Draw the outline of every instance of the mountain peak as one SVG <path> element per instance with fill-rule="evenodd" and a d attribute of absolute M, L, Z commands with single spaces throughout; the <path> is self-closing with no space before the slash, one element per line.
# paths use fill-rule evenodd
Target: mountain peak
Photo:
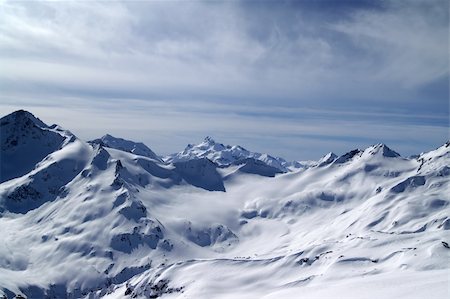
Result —
<path fill-rule="evenodd" d="M 341 164 L 352 160 L 356 157 L 363 157 L 366 159 L 370 159 L 373 157 L 379 157 L 392 158 L 401 157 L 399 154 L 391 149 L 386 145 L 382 143 L 378 143 L 369 147 L 364 150 L 356 149 L 349 152 L 341 156 L 333 162 L 337 164 Z"/>
<path fill-rule="evenodd" d="M 217 165 L 224 167 L 239 163 L 249 158 L 261 161 L 269 166 L 279 169 L 282 172 L 288 172 L 288 162 L 281 158 L 259 153 L 249 151 L 238 145 L 231 146 L 218 143 L 210 136 L 206 136 L 201 144 L 194 145 L 190 144 L 181 152 L 164 157 L 165 162 L 174 163 L 182 161 L 187 161 L 192 159 L 207 158 L 212 161 Z"/>
<path fill-rule="evenodd" d="M 2 118 L 1 119 L 1 126 L 6 125 L 12 122 L 12 123 L 21 124 L 25 127 L 33 125 L 33 124 L 39 127 L 44 128 L 48 128 L 48 126 L 38 118 L 36 117 L 31 113 L 25 110 L 17 110 L 7 115 Z"/>
<path fill-rule="evenodd" d="M 367 150 L 371 155 L 375 155 L 379 153 L 384 157 L 388 157 L 392 158 L 395 157 L 400 157 L 400 154 L 389 148 L 386 144 L 382 143 L 379 143 L 367 148 Z"/>
<path fill-rule="evenodd" d="M 189 144 L 188 147 L 186 149 L 188 150 L 192 148 L 197 148 L 203 151 L 221 151 L 225 149 L 225 146 L 222 144 L 217 142 L 210 136 L 206 136 L 202 142 L 200 144 L 189 147 Z"/>
<path fill-rule="evenodd" d="M 207 136 L 205 137 L 203 142 L 206 143 L 213 145 L 217 143 L 216 142 L 211 136 Z"/>
<path fill-rule="evenodd" d="M 148 147 L 144 143 L 140 142 L 136 142 L 128 140 L 121 138 L 115 137 L 109 134 L 106 134 L 100 138 L 90 141 L 90 143 L 99 144 L 108 147 L 142 156 L 145 156 L 158 161 L 161 162 L 163 161 Z"/>
<path fill-rule="evenodd" d="M 0 163 L 0 182 L 19 177 L 29 172 L 39 162 L 51 153 L 58 150 L 68 142 L 74 138 L 72 134 L 67 134 L 55 126 L 49 127 L 39 119 L 29 112 L 24 110 L 18 110 L 0 119 L 0 143 L 2 154 L 2 163 Z"/>
<path fill-rule="evenodd" d="M 332 152 L 329 152 L 329 153 L 323 156 L 317 163 L 317 164 L 319 167 L 327 165 L 331 163 L 338 158 L 338 156 Z"/>

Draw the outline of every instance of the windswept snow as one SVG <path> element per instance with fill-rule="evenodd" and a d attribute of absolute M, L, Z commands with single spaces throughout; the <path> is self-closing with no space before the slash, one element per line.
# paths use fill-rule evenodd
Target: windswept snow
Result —
<path fill-rule="evenodd" d="M 404 158 L 384 144 L 353 150 L 339 157 L 332 153 L 295 171 L 290 171 L 282 159 L 250 152 L 238 146 L 225 146 L 208 138 L 199 145 L 190 145 L 184 151 L 161 160 L 147 147 L 134 142 L 111 137 L 87 143 L 56 126 L 49 127 L 26 111 L 19 111 L 1 119 L 2 141 L 2 159 L 0 193 L 0 295 L 34 298 L 282 298 L 382 298 L 445 298 L 449 296 L 450 220 L 450 143 L 414 158 Z M 4 156 L 10 161 L 4 166 Z"/>

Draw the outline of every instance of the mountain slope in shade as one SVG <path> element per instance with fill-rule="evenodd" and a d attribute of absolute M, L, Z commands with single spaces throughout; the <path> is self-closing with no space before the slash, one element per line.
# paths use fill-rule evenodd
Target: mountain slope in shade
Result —
<path fill-rule="evenodd" d="M 178 162 L 174 162 L 175 171 L 180 174 L 183 179 L 190 184 L 211 191 L 225 191 L 222 178 L 218 172 L 217 173 L 216 165 L 208 159 L 204 158 L 196 159 Z"/>
<path fill-rule="evenodd" d="M 220 164 L 209 157 L 220 159 L 224 147 L 218 145 L 204 157 L 193 155 L 188 159 L 167 164 L 150 157 L 97 143 L 86 143 L 58 127 L 47 127 L 27 112 L 27 117 L 44 133 L 24 134 L 18 145 L 29 144 L 36 134 L 61 134 L 68 137 L 33 165 L 25 167 L 24 174 L 0 183 L 0 295 L 11 297 L 18 295 L 30 298 L 295 298 L 301 294 L 309 298 L 337 297 L 362 298 L 397 297 L 444 298 L 448 295 L 450 208 L 450 143 L 414 158 L 403 158 L 383 144 L 352 151 L 339 157 L 331 153 L 300 171 L 285 173 L 257 158 L 236 159 L 228 165 Z M 17 132 L 27 120 L 13 123 L 13 114 L 1 119 L 8 119 L 8 132 Z M 19 163 L 23 152 L 10 150 L 10 159 Z M 39 147 L 46 147 L 46 143 L 34 143 Z M 212 147 L 205 144 L 204 153 Z"/>
<path fill-rule="evenodd" d="M 63 130 L 54 124 L 51 128 L 27 111 L 19 110 L 0 119 L 0 140 L 1 144 L 0 183 L 24 175 L 33 169 L 35 165 L 49 154 L 61 148 L 66 144 L 73 141 L 73 135 L 69 132 Z"/>
<path fill-rule="evenodd" d="M 136 142 L 120 138 L 114 137 L 108 134 L 106 134 L 100 138 L 90 141 L 90 143 L 95 144 L 99 144 L 103 146 L 112 148 L 132 153 L 136 155 L 145 156 L 158 161 L 162 162 L 161 158 L 160 158 L 149 148 L 144 144 L 140 142 Z"/>

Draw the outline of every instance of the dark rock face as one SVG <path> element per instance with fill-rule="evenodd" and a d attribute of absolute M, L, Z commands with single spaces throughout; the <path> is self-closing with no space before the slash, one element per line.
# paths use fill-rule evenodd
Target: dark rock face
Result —
<path fill-rule="evenodd" d="M 160 240 L 164 237 L 161 227 L 156 225 L 149 229 L 142 226 L 138 226 L 134 228 L 133 232 L 117 234 L 111 240 L 110 246 L 115 250 L 126 253 L 130 254 L 132 251 L 140 246 L 146 245 L 152 249 L 156 249 Z"/>
<path fill-rule="evenodd" d="M 58 196 L 65 197 L 65 185 L 71 181 L 81 172 L 81 167 L 76 171 L 76 161 L 70 160 L 63 160 L 56 163 L 54 163 L 42 170 L 28 176 L 29 181 L 25 184 L 19 186 L 6 192 L 6 197 L 4 203 L 5 208 L 10 212 L 24 214 L 43 205 L 44 203 L 55 200 Z"/>
<path fill-rule="evenodd" d="M 397 186 L 392 187 L 390 191 L 394 193 L 399 193 L 403 192 L 407 189 L 410 188 L 414 188 L 425 185 L 426 181 L 424 176 L 413 176 L 408 178 L 396 185 Z"/>
<path fill-rule="evenodd" d="M 229 228 L 223 225 L 219 224 L 212 227 L 204 228 L 201 229 L 193 227 L 189 221 L 185 233 L 188 240 L 202 247 L 212 246 L 218 243 L 222 243 L 229 246 L 233 243 L 237 242 L 238 238 Z"/>
<path fill-rule="evenodd" d="M 223 179 L 217 171 L 217 166 L 207 158 L 201 158 L 203 159 L 198 159 L 181 162 L 174 163 L 175 167 L 175 172 L 179 174 L 186 182 L 194 186 L 210 191 L 226 191 L 223 183 Z"/>
<path fill-rule="evenodd" d="M 136 222 L 140 221 L 138 220 L 147 216 L 147 210 L 141 201 L 136 200 L 132 200 L 130 204 L 120 209 L 119 212 L 121 214 L 128 219 Z"/>
<path fill-rule="evenodd" d="M 259 160 L 249 158 L 242 161 L 240 161 L 236 164 L 244 164 L 243 166 L 239 168 L 239 171 L 246 173 L 255 174 L 268 177 L 273 177 L 277 174 L 284 173 L 280 169 L 270 166 L 263 162 Z"/>
<path fill-rule="evenodd" d="M 362 153 L 362 151 L 358 149 L 355 149 L 341 156 L 334 161 L 335 164 L 342 164 L 349 161 L 354 157 Z"/>
<path fill-rule="evenodd" d="M 65 138 L 50 128 L 45 124 L 30 113 L 22 110 L 19 110 L 0 119 L 0 139 L 1 151 L 0 176 L 0 183 L 4 182 L 11 179 L 19 177 L 27 173 L 33 169 L 35 165 L 43 159 L 49 154 L 59 149 L 64 142 Z"/>

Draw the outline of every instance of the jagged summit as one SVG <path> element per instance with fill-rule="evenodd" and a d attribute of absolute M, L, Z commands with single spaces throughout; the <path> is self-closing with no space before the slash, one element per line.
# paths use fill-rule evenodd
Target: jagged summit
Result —
<path fill-rule="evenodd" d="M 132 153 L 137 155 L 149 157 L 150 158 L 162 162 L 161 158 L 160 158 L 148 147 L 144 143 L 140 142 L 136 142 L 128 140 L 121 138 L 115 137 L 109 134 L 106 134 L 100 138 L 89 141 L 92 144 L 100 144 L 100 145 Z"/>
<path fill-rule="evenodd" d="M 182 152 L 176 153 L 165 157 L 164 160 L 167 162 L 172 163 L 191 160 L 192 159 L 207 158 L 222 167 L 238 164 L 242 161 L 250 158 L 261 161 L 269 166 L 274 167 L 283 172 L 287 172 L 289 171 L 288 167 L 296 164 L 288 162 L 281 158 L 269 155 L 250 151 L 238 145 L 226 145 L 217 142 L 211 137 L 207 135 L 202 142 L 196 145 L 189 144 Z"/>
<path fill-rule="evenodd" d="M 18 110 L 0 119 L 0 136 L 1 152 L 0 175 L 0 182 L 21 176 L 33 169 L 36 164 L 49 154 L 59 149 L 76 138 L 73 134 L 56 126 L 48 126 L 30 112 L 22 110 Z"/>
<path fill-rule="evenodd" d="M 401 155 L 388 147 L 388 146 L 382 143 L 379 143 L 372 146 L 368 147 L 365 151 L 369 152 L 371 155 L 375 155 L 379 154 L 383 156 L 384 157 L 394 158 L 395 157 L 400 157 Z"/>
<path fill-rule="evenodd" d="M 317 166 L 321 167 L 329 164 L 336 160 L 338 156 L 332 152 L 330 152 L 324 156 L 317 162 Z"/>
<path fill-rule="evenodd" d="M 210 136 L 207 136 L 205 137 L 203 142 L 210 144 L 212 144 L 212 145 L 216 143 L 214 139 Z"/>
<path fill-rule="evenodd" d="M 368 160 L 386 158 L 401 158 L 401 155 L 388 147 L 388 146 L 382 143 L 380 143 L 370 146 L 363 150 L 359 149 L 355 149 L 348 152 L 342 155 L 335 159 L 333 163 L 337 164 L 341 164 L 361 158 L 362 159 Z"/>
<path fill-rule="evenodd" d="M 35 125 L 42 128 L 47 128 L 48 126 L 42 121 L 31 113 L 25 110 L 17 110 L 5 116 L 0 119 L 0 125 L 3 126 L 13 123 L 16 127 L 21 127 L 24 129 L 34 124 Z"/>
<path fill-rule="evenodd" d="M 208 136 L 206 136 L 202 142 L 200 144 L 196 145 L 191 145 L 191 149 L 193 147 L 197 147 L 198 149 L 206 151 L 210 150 L 217 151 L 221 151 L 225 149 L 226 147 L 224 144 L 216 142 L 212 137 Z"/>

